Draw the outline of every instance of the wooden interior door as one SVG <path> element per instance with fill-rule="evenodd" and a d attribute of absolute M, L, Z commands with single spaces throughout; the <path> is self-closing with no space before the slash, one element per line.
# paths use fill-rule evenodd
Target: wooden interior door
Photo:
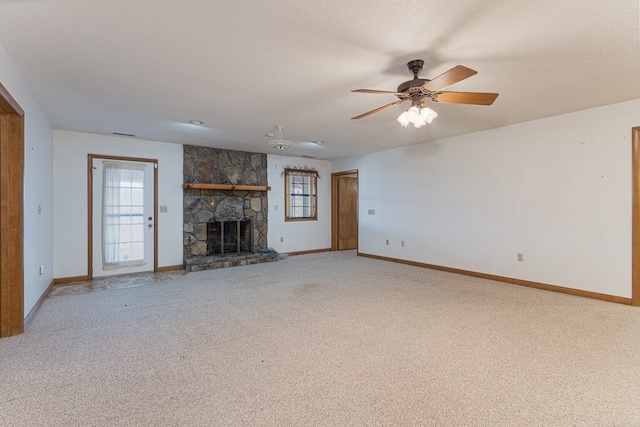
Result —
<path fill-rule="evenodd" d="M 338 208 L 337 213 L 338 218 L 337 221 L 337 250 L 357 249 L 358 245 L 357 199 L 358 190 L 357 188 L 358 178 L 349 176 L 338 176 L 337 195 Z"/>
<path fill-rule="evenodd" d="M 0 337 L 10 336 L 22 333 L 24 329 L 24 282 L 23 227 L 23 182 L 24 160 L 24 112 L 1 83 L 0 85 L 0 268 Z"/>

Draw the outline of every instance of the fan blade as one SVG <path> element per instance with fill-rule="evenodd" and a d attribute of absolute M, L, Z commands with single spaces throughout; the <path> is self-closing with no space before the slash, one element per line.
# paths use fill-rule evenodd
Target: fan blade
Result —
<path fill-rule="evenodd" d="M 474 75 L 478 73 L 476 71 L 461 65 L 455 67 L 436 77 L 423 85 L 424 88 L 433 92 L 438 91 Z"/>
<path fill-rule="evenodd" d="M 378 108 L 362 114 L 351 118 L 354 119 L 359 119 L 370 115 L 384 110 L 401 103 L 407 101 L 405 100 L 400 100 L 394 102 Z"/>
<path fill-rule="evenodd" d="M 388 94 L 399 95 L 403 93 L 388 91 L 373 90 L 367 89 L 359 89 L 355 90 L 350 91 L 352 92 L 362 93 L 379 94 Z"/>
<path fill-rule="evenodd" d="M 434 102 L 481 105 L 491 105 L 499 95 L 498 93 L 465 92 L 438 92 L 433 100 Z"/>

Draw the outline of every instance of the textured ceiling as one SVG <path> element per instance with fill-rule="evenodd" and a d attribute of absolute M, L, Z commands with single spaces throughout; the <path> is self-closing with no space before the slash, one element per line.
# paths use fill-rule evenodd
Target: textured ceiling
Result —
<path fill-rule="evenodd" d="M 541 0 L 535 1 L 409 0 L 330 1 L 316 0 L 227 1 L 193 0 L 181 2 L 173 0 L 3 0 L 0 4 L 0 40 L 54 127 L 103 134 L 115 132 L 134 134 L 143 139 L 272 153 L 265 134 L 281 123 L 285 138 L 295 141 L 325 140 L 324 146 L 299 143 L 281 154 L 333 159 L 487 129 L 613 103 L 640 98 L 640 13 L 638 0 Z M 412 77 L 405 64 L 411 59 L 425 59 L 423 78 L 432 78 L 460 63 L 479 72 L 449 90 L 499 92 L 499 99 L 491 107 L 444 104 L 431 105 L 440 115 L 432 124 L 419 129 L 402 127 L 394 120 L 407 106 L 398 106 L 357 121 L 349 118 L 395 100 L 394 96 L 350 93 L 355 88 L 391 90 Z M 185 123 L 192 118 L 205 121 L 203 128 Z"/>

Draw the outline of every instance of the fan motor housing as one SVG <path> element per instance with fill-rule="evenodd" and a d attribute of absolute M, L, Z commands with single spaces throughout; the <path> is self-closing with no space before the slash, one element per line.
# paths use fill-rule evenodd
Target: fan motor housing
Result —
<path fill-rule="evenodd" d="M 416 78 L 405 82 L 398 86 L 397 91 L 398 92 L 404 92 L 411 88 L 412 87 L 419 87 L 430 81 L 430 79 L 420 79 Z"/>
<path fill-rule="evenodd" d="M 419 79 L 418 74 L 423 70 L 424 61 L 419 59 L 415 59 L 407 63 L 408 68 L 414 75 L 414 79 L 408 81 L 403 83 L 398 87 L 397 92 L 404 92 L 413 87 L 419 87 L 430 81 L 429 79 Z"/>

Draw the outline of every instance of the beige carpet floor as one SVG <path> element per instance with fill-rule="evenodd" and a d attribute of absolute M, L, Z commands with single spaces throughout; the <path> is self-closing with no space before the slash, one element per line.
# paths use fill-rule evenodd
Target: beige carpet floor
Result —
<path fill-rule="evenodd" d="M 49 297 L 24 335 L 0 340 L 0 426 L 521 426 L 640 426 L 640 308 L 636 308 L 359 257 L 352 252 L 334 252 L 293 257 L 274 263 L 194 273 L 152 285 Z"/>

